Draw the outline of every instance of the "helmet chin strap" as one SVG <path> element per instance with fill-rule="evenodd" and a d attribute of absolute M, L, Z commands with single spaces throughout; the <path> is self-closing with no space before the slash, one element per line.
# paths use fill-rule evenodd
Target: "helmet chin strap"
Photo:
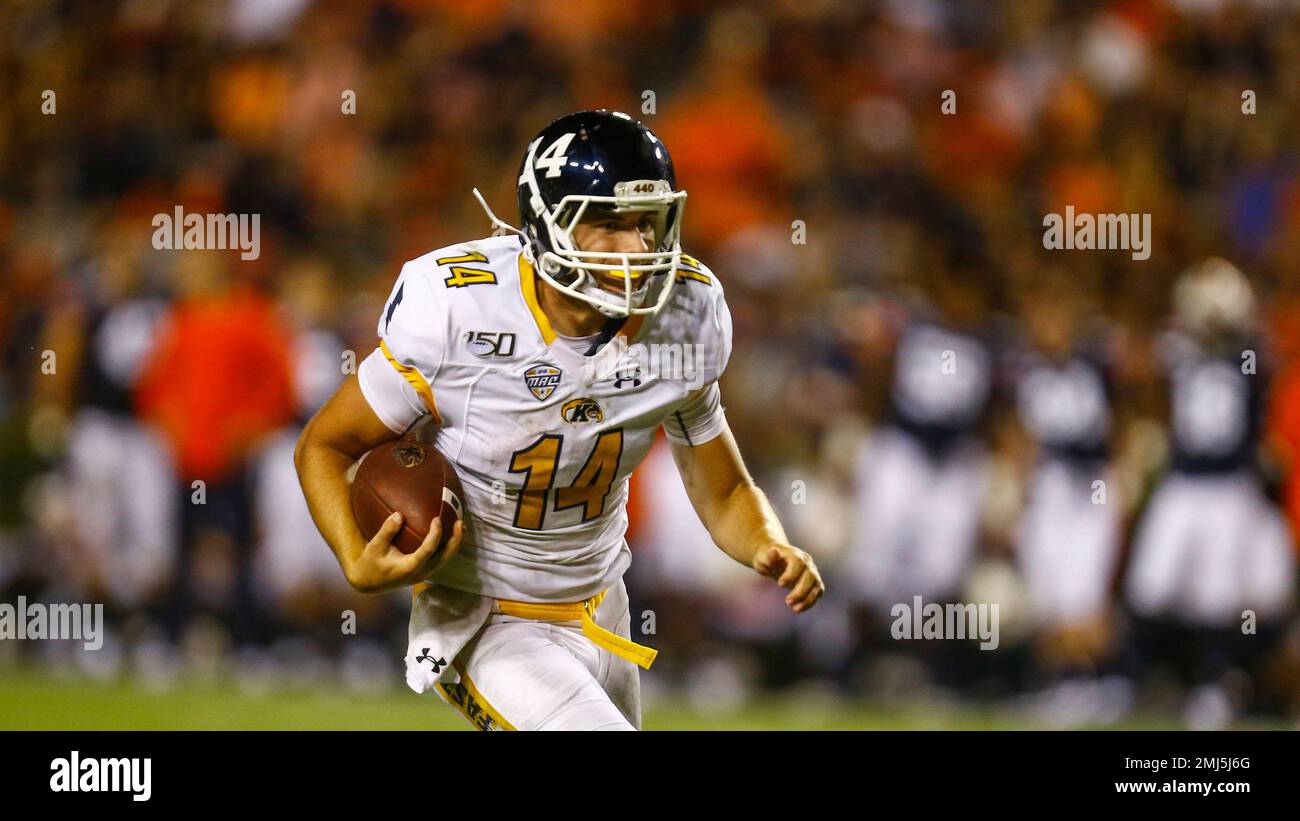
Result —
<path fill-rule="evenodd" d="M 629 311 L 621 310 L 617 307 L 606 303 L 592 291 L 602 291 L 603 289 L 593 283 L 585 283 L 580 288 L 587 296 L 591 297 L 592 301 L 588 303 L 604 316 L 612 318 L 626 318 L 631 315 Z"/>
<path fill-rule="evenodd" d="M 650 282 L 649 277 L 637 292 L 629 288 L 623 292 L 627 303 L 623 306 L 615 306 L 601 296 L 609 292 L 599 286 L 590 272 L 575 266 L 567 266 L 581 281 L 575 288 L 571 282 L 569 286 L 561 286 L 559 290 L 570 295 L 581 294 L 586 302 L 603 315 L 614 319 L 631 317 L 631 309 L 640 307 L 648 291 Z M 538 266 L 545 279 L 555 279 L 556 275 L 545 269 L 550 260 L 538 260 L 533 252 L 532 242 L 525 232 L 498 218 L 492 210 L 479 190 L 475 187 L 471 191 L 495 228 L 517 235 L 522 240 L 525 255 Z M 630 276 L 631 262 L 624 257 L 625 273 Z M 638 298 L 637 303 L 633 304 L 634 293 Z M 567 267 L 557 263 L 557 267 Z"/>
<path fill-rule="evenodd" d="M 603 315 L 612 318 L 629 318 L 632 310 L 643 306 L 652 280 L 648 277 L 636 291 L 627 286 L 622 293 L 610 291 L 600 286 L 595 277 L 590 271 L 577 267 L 570 267 L 569 270 L 576 274 L 577 279 L 567 286 L 571 295 L 576 291 L 586 302 Z M 623 304 L 613 303 L 609 297 L 623 297 Z"/>
<path fill-rule="evenodd" d="M 545 274 L 557 284 L 560 292 L 574 298 L 595 309 L 604 316 L 611 318 L 627 318 L 632 314 L 622 306 L 616 305 L 603 298 L 608 292 L 599 286 L 589 272 L 575 268 L 565 268 L 557 263 L 556 267 L 562 269 L 573 276 L 566 281 L 562 278 L 565 274 L 548 270 Z"/>
<path fill-rule="evenodd" d="M 497 217 L 488 205 L 479 190 L 476 187 L 471 190 L 473 194 L 486 213 L 494 227 L 519 236 L 523 241 L 526 249 L 529 249 L 531 255 L 531 244 L 527 236 L 524 231 L 509 224 Z"/>

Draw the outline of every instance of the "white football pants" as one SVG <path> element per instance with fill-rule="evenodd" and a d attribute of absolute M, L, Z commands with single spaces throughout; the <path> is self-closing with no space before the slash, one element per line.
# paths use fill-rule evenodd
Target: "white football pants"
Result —
<path fill-rule="evenodd" d="M 438 693 L 478 728 L 486 730 L 632 730 L 640 728 L 640 695 L 637 665 L 596 646 L 584 635 L 580 621 L 549 622 L 494 613 L 452 662 L 461 676 L 458 683 L 437 686 Z M 595 610 L 596 623 L 624 638 L 630 638 L 630 613 L 626 588 L 620 578 Z"/>

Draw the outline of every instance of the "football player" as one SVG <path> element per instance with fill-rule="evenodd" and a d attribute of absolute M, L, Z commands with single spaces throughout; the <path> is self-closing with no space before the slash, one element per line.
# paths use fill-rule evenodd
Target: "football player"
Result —
<path fill-rule="evenodd" d="M 967 264 L 944 263 L 920 274 L 928 278 L 928 300 L 914 302 L 899 317 L 886 416 L 857 455 L 855 467 L 855 519 L 844 565 L 859 626 L 852 670 L 863 657 L 878 661 L 896 651 L 920 659 L 932 680 L 942 687 L 959 685 L 966 647 L 957 642 L 893 642 L 889 625 L 898 604 L 912 605 L 915 597 L 936 604 L 958 601 L 975 565 L 983 526 L 990 463 L 983 433 L 994 385 L 994 354 L 987 327 L 987 302 Z"/>
<path fill-rule="evenodd" d="M 974 287 L 956 273 L 938 274 L 932 290 L 935 306 L 919 305 L 905 319 L 896 344 L 887 420 L 879 427 L 859 457 L 857 468 L 857 519 L 848 564 L 857 600 L 884 615 L 898 602 L 911 602 L 914 595 L 938 602 L 959 593 L 976 551 L 983 512 L 988 457 L 980 435 L 994 380 L 993 355 L 983 327 L 983 310 Z"/>
<path fill-rule="evenodd" d="M 1106 326 L 1088 311 L 1091 300 L 1080 292 L 1080 282 L 1051 270 L 1038 277 L 1041 289 L 1025 298 L 1020 314 L 1025 335 L 1005 354 L 1002 369 L 1014 396 L 1019 426 L 1031 446 L 1033 466 L 1027 469 L 1024 505 L 1012 536 L 1016 559 L 1029 593 L 1037 626 L 1035 653 L 1046 687 L 1044 704 L 1052 721 L 1068 723 L 1103 717 L 1097 711 L 1107 706 L 1097 698 L 1114 691 L 1101 676 L 1110 658 L 1112 586 L 1122 544 L 1123 501 L 1111 446 L 1116 426 Z"/>
<path fill-rule="evenodd" d="M 1174 327 L 1161 342 L 1169 371 L 1171 458 L 1168 473 L 1159 481 L 1136 529 L 1124 596 L 1139 619 L 1137 636 L 1143 662 L 1169 659 L 1194 686 L 1184 714 L 1193 727 L 1221 726 L 1242 705 L 1223 683 L 1232 683 L 1231 669 L 1248 666 L 1261 655 L 1293 607 L 1296 562 L 1290 533 L 1280 511 L 1267 495 L 1259 464 L 1263 449 L 1259 434 L 1268 367 L 1257 322 L 1258 304 L 1247 276 L 1224 258 L 1210 258 L 1181 274 L 1174 292 Z"/>
<path fill-rule="evenodd" d="M 519 171 L 517 197 L 522 229 L 507 225 L 486 208 L 498 234 L 434 251 L 404 265 L 378 323 L 379 346 L 309 423 L 295 451 L 297 467 L 313 517 L 353 586 L 367 592 L 415 586 L 406 679 L 418 693 L 433 689 L 482 729 L 632 729 L 640 726 L 638 666 L 649 668 L 655 652 L 631 641 L 631 616 L 622 577 L 631 559 L 624 537 L 628 478 L 663 425 L 694 508 L 722 551 L 789 590 L 784 600 L 797 613 L 814 606 L 824 588 L 811 556 L 790 544 L 767 499 L 747 472 L 725 419 L 717 383 L 731 352 L 731 321 L 718 278 L 679 246 L 684 202 L 668 151 L 652 130 L 624 114 L 602 110 L 573 113 L 550 124 L 528 145 Z M 467 514 L 441 552 L 437 524 L 417 552 L 404 556 L 389 543 L 402 523 L 397 513 L 367 542 L 351 514 L 347 471 L 360 456 L 427 417 L 436 428 L 432 443 L 456 468 L 465 490 Z"/>

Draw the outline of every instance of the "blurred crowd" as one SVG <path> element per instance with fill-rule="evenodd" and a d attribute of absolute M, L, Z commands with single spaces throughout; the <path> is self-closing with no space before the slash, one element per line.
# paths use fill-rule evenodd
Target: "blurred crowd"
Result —
<path fill-rule="evenodd" d="M 843 696 L 993 698 L 1062 724 L 1100 723 L 1139 711 L 1165 712 L 1196 726 L 1221 726 L 1245 715 L 1300 716 L 1300 636 L 1294 535 L 1300 527 L 1300 275 L 1300 20 L 1287 4 L 1225 0 L 773 2 L 433 0 L 90 0 L 4 4 L 0 16 L 0 597 L 106 601 L 115 634 L 96 659 L 47 658 L 111 676 L 128 670 L 163 680 L 195 670 L 257 682 L 330 670 L 363 688 L 397 683 L 408 600 L 352 593 L 307 515 L 290 458 L 300 426 L 375 343 L 375 320 L 402 261 L 490 231 L 471 187 L 508 215 L 522 148 L 553 117 L 602 106 L 639 116 L 666 141 L 689 199 L 682 244 L 720 276 L 734 320 L 735 352 L 722 386 L 728 417 L 747 460 L 798 544 L 817 556 L 830 592 L 809 615 L 795 620 L 767 584 L 716 551 L 691 510 L 666 448 L 659 445 L 632 481 L 633 613 L 653 612 L 651 642 L 664 650 L 645 686 L 722 710 L 764 690 L 809 687 Z M 999 603 L 1001 646 L 892 639 L 893 606 L 923 601 Z M 260 253 L 154 250 L 152 218 L 179 206 L 191 213 L 260 213 Z M 1043 216 L 1075 212 L 1151 214 L 1150 259 L 1123 251 L 1044 250 Z"/>

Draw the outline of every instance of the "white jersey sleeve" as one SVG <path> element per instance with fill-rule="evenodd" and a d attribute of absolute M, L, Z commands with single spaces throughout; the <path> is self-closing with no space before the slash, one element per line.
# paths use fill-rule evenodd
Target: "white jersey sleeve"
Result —
<path fill-rule="evenodd" d="M 720 389 L 716 381 L 696 392 L 664 422 L 663 427 L 669 441 L 674 444 L 694 447 L 712 440 L 722 433 L 725 423 L 725 415 L 720 399 Z"/>
<path fill-rule="evenodd" d="M 431 385 L 445 358 L 445 308 L 435 296 L 426 272 L 408 262 L 403 268 L 380 317 L 377 330 L 381 344 L 360 364 L 358 378 L 363 395 L 380 420 L 394 432 L 402 433 L 425 414 L 432 414 L 436 421 L 440 421 Z"/>
<path fill-rule="evenodd" d="M 709 384 L 692 393 L 663 423 L 664 432 L 671 443 L 694 447 L 712 440 L 721 434 L 725 426 L 725 415 L 718 382 L 728 363 L 732 348 L 732 322 L 728 307 L 720 292 L 720 285 L 714 284 L 719 292 L 712 301 L 711 314 L 705 321 L 703 338 L 712 338 L 714 343 L 706 347 L 715 359 L 709 363 L 708 371 L 713 378 Z M 692 257 L 691 263 L 712 278 L 712 272 Z"/>

